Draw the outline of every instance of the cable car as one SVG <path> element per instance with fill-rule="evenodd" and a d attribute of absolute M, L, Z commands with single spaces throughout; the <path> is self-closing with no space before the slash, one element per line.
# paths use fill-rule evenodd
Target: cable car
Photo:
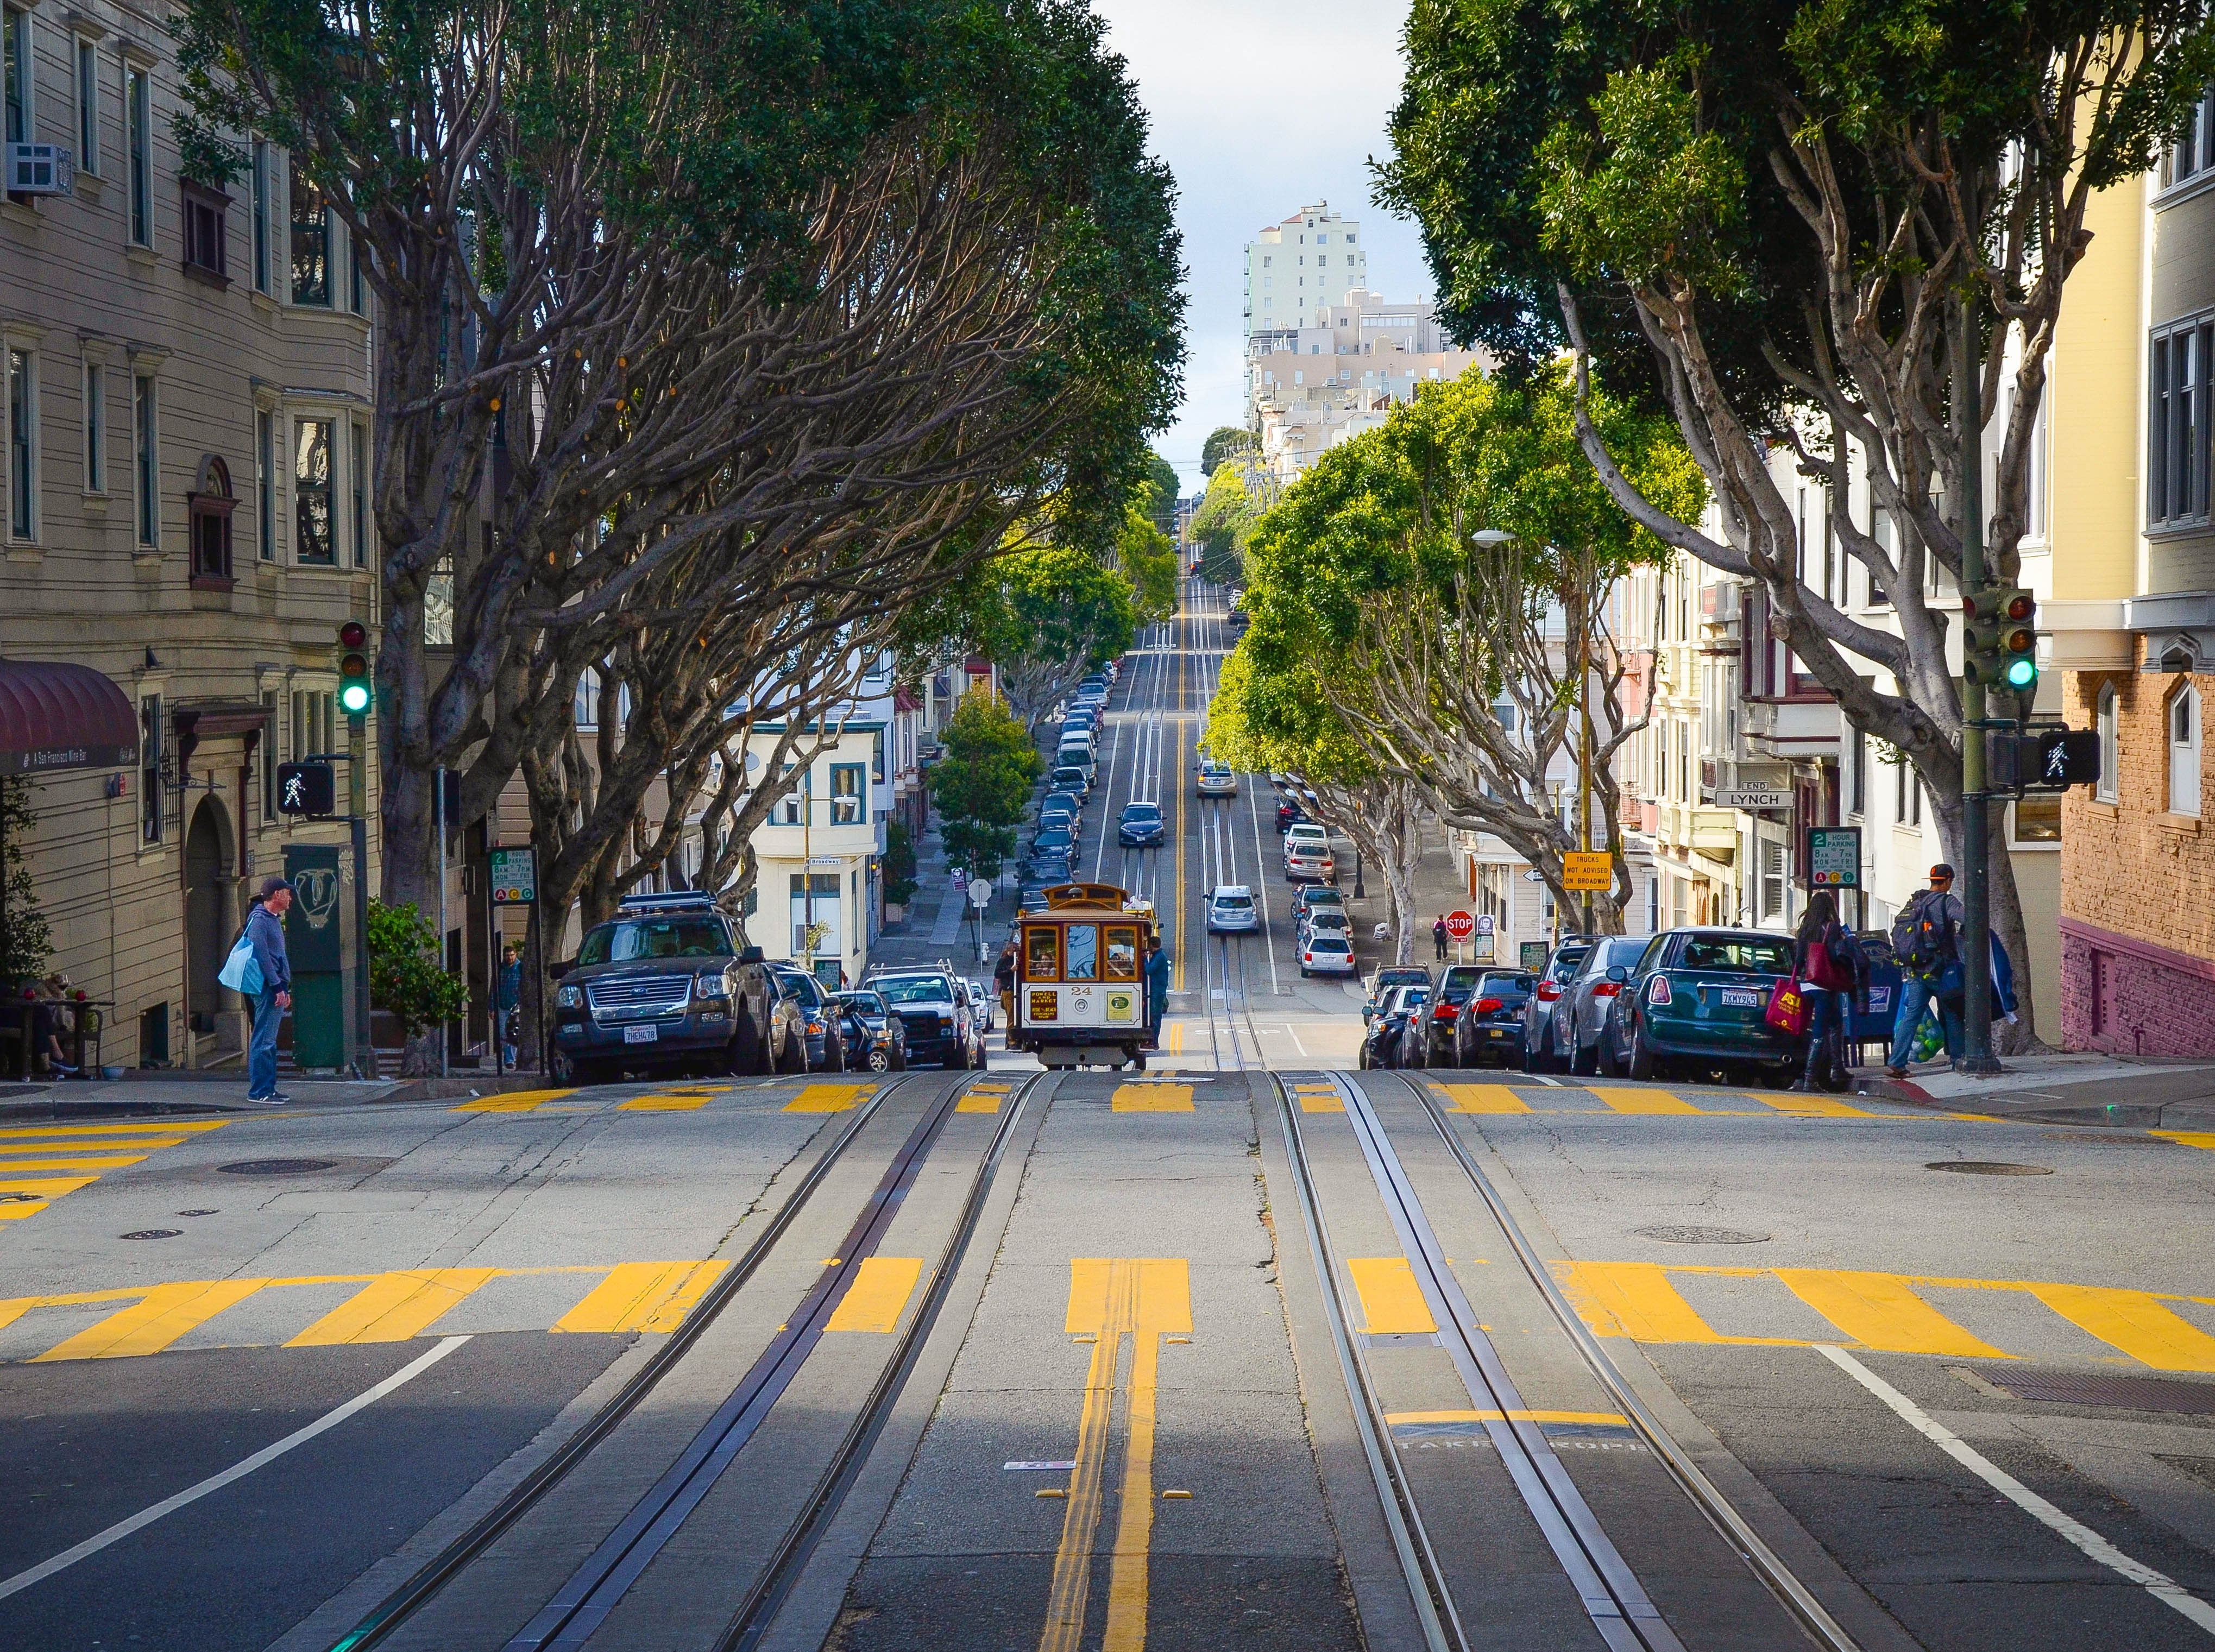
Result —
<path fill-rule="evenodd" d="M 1152 904 L 1111 884 L 1072 883 L 1045 890 L 1046 909 L 1022 914 L 1018 924 L 1016 982 L 1007 1043 L 1033 1053 L 1050 1070 L 1089 1065 L 1143 1068 L 1150 1016 L 1144 972 L 1147 945 L 1158 933 Z"/>

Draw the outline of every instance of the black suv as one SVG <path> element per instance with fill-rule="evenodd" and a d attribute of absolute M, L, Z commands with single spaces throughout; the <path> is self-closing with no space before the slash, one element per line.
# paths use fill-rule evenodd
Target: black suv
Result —
<path fill-rule="evenodd" d="M 949 969 L 912 969 L 874 975 L 864 982 L 865 988 L 878 994 L 905 1028 L 906 1058 L 910 1063 L 938 1063 L 954 1068 L 983 1068 L 982 1035 L 973 1028 L 972 1013 Z"/>
<path fill-rule="evenodd" d="M 807 1071 L 809 1054 L 801 1008 L 782 990 L 758 947 L 737 948 L 731 921 L 704 892 L 628 897 L 614 919 L 587 932 L 574 964 L 561 969 L 554 1003 L 555 1059 L 559 1077 L 578 1085 L 612 1081 L 626 1072 L 645 1076 L 685 1069 L 736 1074 Z"/>

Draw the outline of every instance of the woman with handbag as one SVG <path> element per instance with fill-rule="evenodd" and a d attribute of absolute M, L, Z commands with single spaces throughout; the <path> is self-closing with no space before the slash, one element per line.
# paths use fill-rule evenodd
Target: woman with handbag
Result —
<path fill-rule="evenodd" d="M 1804 984 L 1809 1008 L 1806 1064 L 1803 1077 L 1793 1088 L 1802 1092 L 1844 1087 L 1848 1077 L 1843 1056 L 1843 1038 L 1854 994 L 1858 990 L 1859 944 L 1838 920 L 1835 897 L 1825 890 L 1812 894 L 1795 936 L 1795 976 Z"/>

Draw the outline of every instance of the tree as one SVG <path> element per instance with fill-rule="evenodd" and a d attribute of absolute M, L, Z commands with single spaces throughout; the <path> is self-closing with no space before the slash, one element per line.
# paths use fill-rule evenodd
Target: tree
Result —
<path fill-rule="evenodd" d="M 1247 603 L 1255 621 L 1242 646 L 1260 675 L 1289 688 L 1256 709 L 1272 731 L 1297 734 L 1314 726 L 1321 701 L 1372 771 L 1413 785 L 1447 823 L 1499 836 L 1540 872 L 1563 903 L 1562 857 L 1589 839 L 1615 854 L 1614 886 L 1592 902 L 1594 927 L 1617 933 L 1632 885 L 1620 845 L 1621 799 L 1612 762 L 1646 721 L 1646 707 L 1623 703 L 1627 664 L 1608 632 L 1604 592 L 1632 566 L 1662 554 L 1662 545 L 1618 507 L 1580 452 L 1573 392 L 1558 372 L 1510 389 L 1471 372 L 1395 410 L 1384 426 L 1325 451 L 1262 521 L 1253 539 Z M 1696 516 L 1703 489 L 1697 470 L 1663 422 L 1603 403 L 1594 412 L 1644 488 Z M 1588 757 L 1580 765 L 1586 709 L 1593 724 Z M 1589 797 L 1567 777 L 1582 766 L 1591 774 Z"/>
<path fill-rule="evenodd" d="M 1157 531 L 1165 535 L 1173 532 L 1178 496 L 1178 480 L 1175 469 L 1157 452 L 1150 450 L 1146 456 L 1144 479 L 1138 484 L 1134 503 Z"/>
<path fill-rule="evenodd" d="M 1127 514 L 1125 527 L 1118 541 L 1118 561 L 1123 577 L 1129 584 L 1136 625 L 1142 627 L 1163 621 L 1175 614 L 1178 598 L 1178 570 L 1175 549 L 1168 532 L 1134 505 Z"/>
<path fill-rule="evenodd" d="M 2093 193 L 2143 174 L 2161 143 L 2182 129 L 2215 67 L 2215 32 L 2198 0 L 1997 6 L 1978 0 L 1690 5 L 1664 13 L 1581 0 L 1547 9 L 1423 0 L 1409 25 L 1409 70 L 1384 193 L 1418 215 L 1457 332 L 1490 345 L 1515 371 L 1571 348 L 1581 394 L 1592 380 L 1673 419 L 1715 493 L 1720 532 L 1645 493 L 1592 418 L 1580 417 L 1582 446 L 1617 501 L 1659 538 L 1756 587 L 1767 624 L 1861 730 L 1905 753 L 1923 780 L 1949 847 L 1962 842 L 1964 712 L 1945 649 L 1951 593 L 1929 597 L 1940 570 L 1959 591 L 1964 544 L 1975 534 L 1998 584 L 2019 583 L 2032 443 L 2065 286 L 2086 247 L 2085 210 Z M 1825 493 L 1828 535 L 1890 601 L 1891 625 L 1856 619 L 1800 533 L 1770 453 L 1779 444 Z M 2027 938 L 1997 811 L 1987 837 L 1993 925 L 2017 958 Z M 1990 509 L 1979 508 L 1986 455 L 1995 459 Z"/>
<path fill-rule="evenodd" d="M 1103 566 L 1086 552 L 1049 542 L 1025 541 L 987 565 L 980 573 L 966 621 L 971 646 L 997 664 L 1009 707 L 1031 738 L 1056 704 L 1090 670 L 1130 647 L 1138 623 L 1130 581 L 1120 571 Z"/>
<path fill-rule="evenodd" d="M 887 823 L 887 848 L 881 862 L 884 900 L 889 904 L 905 906 L 917 891 L 917 858 L 911 833 L 905 823 L 897 820 Z"/>
<path fill-rule="evenodd" d="M 1216 583 L 1235 583 L 1246 578 L 1242 565 L 1247 544 L 1261 514 L 1235 468 L 1218 465 L 1191 524 L 1191 536 L 1202 548 L 1201 573 Z"/>
<path fill-rule="evenodd" d="M 408 1047 L 402 1066 L 403 1075 L 415 1076 L 432 1070 L 420 1049 L 418 1034 L 463 1016 L 469 1004 L 466 982 L 441 966 L 438 939 L 431 926 L 412 903 L 390 904 L 372 897 L 370 902 L 368 944 L 371 1005 L 394 1017 Z"/>
<path fill-rule="evenodd" d="M 932 800 L 944 819 L 941 835 L 950 861 L 967 866 L 972 876 L 995 877 L 1015 848 L 1015 828 L 1022 820 L 1026 802 L 1043 768 L 1042 760 L 1025 727 L 989 692 L 973 691 L 965 696 L 941 733 L 947 754 L 928 772 Z"/>
<path fill-rule="evenodd" d="M 1203 444 L 1201 463 L 1202 474 L 1212 480 L 1214 473 L 1224 457 L 1234 452 L 1248 450 L 1255 445 L 1255 437 L 1244 427 L 1224 425 L 1212 431 Z"/>
<path fill-rule="evenodd" d="M 37 884 L 29 868 L 23 845 L 38 819 L 31 803 L 32 779 L 20 775 L 0 778 L 0 988 L 43 976 L 52 950 L 50 927 L 39 902 Z"/>

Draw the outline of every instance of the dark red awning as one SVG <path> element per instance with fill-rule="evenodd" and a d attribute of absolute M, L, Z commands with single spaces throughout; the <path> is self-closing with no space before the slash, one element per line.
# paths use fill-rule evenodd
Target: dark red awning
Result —
<path fill-rule="evenodd" d="M 130 698 L 110 678 L 88 667 L 64 662 L 0 660 L 0 774 L 34 774 L 70 768 L 130 767 L 138 762 L 139 736 L 137 716 Z"/>

